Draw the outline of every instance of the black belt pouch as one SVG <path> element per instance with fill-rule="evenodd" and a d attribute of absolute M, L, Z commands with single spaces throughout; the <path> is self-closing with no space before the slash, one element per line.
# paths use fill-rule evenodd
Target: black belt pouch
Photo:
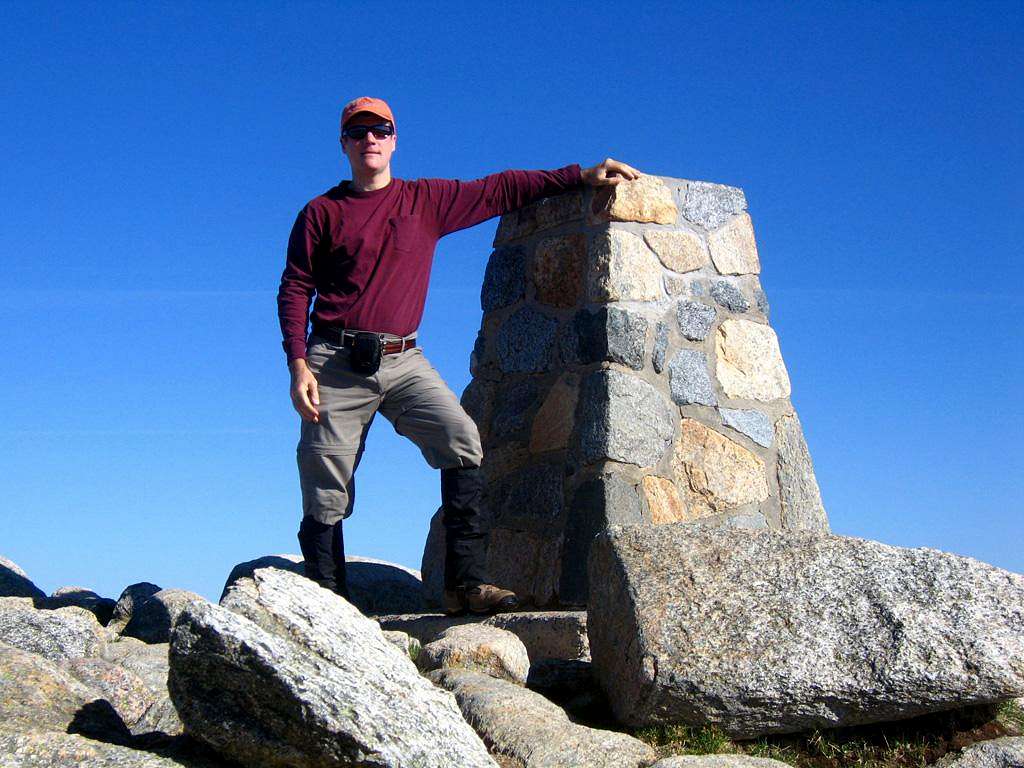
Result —
<path fill-rule="evenodd" d="M 382 341 L 379 335 L 367 332 L 356 332 L 354 336 L 350 358 L 352 369 L 356 372 L 367 375 L 376 373 L 380 365 L 382 354 Z"/>

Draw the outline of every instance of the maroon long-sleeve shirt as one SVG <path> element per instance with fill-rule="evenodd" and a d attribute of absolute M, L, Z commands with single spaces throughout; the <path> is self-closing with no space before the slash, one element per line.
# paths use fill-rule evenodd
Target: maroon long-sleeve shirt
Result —
<path fill-rule="evenodd" d="M 300 211 L 289 239 L 286 264 L 278 293 L 278 307 L 284 347 L 288 360 L 305 357 L 307 327 L 311 296 L 317 292 L 312 318 L 314 323 L 407 336 L 418 328 L 423 313 L 435 247 L 440 237 L 581 184 L 580 166 L 575 164 L 551 171 L 509 170 L 469 182 L 443 179 L 393 180 L 382 189 L 366 192 L 355 191 L 347 181 L 314 198 Z"/>

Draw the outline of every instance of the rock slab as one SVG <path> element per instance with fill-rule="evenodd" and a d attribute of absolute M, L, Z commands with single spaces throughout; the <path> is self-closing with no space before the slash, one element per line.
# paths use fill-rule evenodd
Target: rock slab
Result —
<path fill-rule="evenodd" d="M 509 757 L 528 768 L 645 768 L 656 758 L 653 749 L 639 740 L 622 733 L 591 728 L 573 723 L 562 709 L 539 694 L 511 683 L 468 670 L 445 669 L 429 673 L 430 679 L 440 686 L 453 692 L 465 717 L 496 752 Z"/>
<path fill-rule="evenodd" d="M 684 723 L 717 726 L 737 738 L 901 719 L 931 712 L 1012 698 L 1024 691 L 1024 577 L 974 560 L 927 548 L 907 549 L 822 532 L 731 529 L 695 524 L 615 527 L 592 544 L 589 566 L 591 597 L 588 625 L 594 668 L 618 718 L 628 724 Z"/>
<path fill-rule="evenodd" d="M 187 730 L 223 755 L 248 766 L 297 766 L 322 768 L 355 764 L 370 766 L 424 766 L 432 765 L 495 766 L 482 742 L 462 718 L 453 700 L 420 676 L 413 663 L 385 638 L 376 622 L 364 617 L 355 607 L 302 576 L 269 567 L 236 582 L 217 606 L 199 600 L 187 606 L 179 617 L 171 637 L 169 688 Z"/>

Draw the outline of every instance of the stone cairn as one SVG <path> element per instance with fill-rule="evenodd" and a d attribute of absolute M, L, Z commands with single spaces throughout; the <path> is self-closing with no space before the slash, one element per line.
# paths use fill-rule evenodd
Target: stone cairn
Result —
<path fill-rule="evenodd" d="M 546 199 L 501 218 L 482 288 L 483 321 L 471 358 L 472 380 L 461 400 L 479 427 L 483 443 L 487 502 L 493 518 L 488 557 L 492 578 L 538 606 L 586 604 L 586 563 L 591 540 L 609 525 L 698 521 L 730 526 L 829 530 L 800 423 L 790 400 L 790 382 L 775 334 L 768 322 L 768 304 L 758 278 L 760 263 L 743 190 L 723 185 L 646 175 L 639 180 L 599 190 L 581 190 Z"/>

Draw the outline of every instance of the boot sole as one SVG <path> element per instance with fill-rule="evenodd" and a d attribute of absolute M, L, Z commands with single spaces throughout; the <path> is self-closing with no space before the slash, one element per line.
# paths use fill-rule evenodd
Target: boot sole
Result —
<path fill-rule="evenodd" d="M 513 612 L 518 606 L 518 600 L 513 598 L 506 598 L 506 599 L 494 605 L 480 609 L 469 608 L 469 611 L 477 615 L 491 615 L 499 613 Z"/>

